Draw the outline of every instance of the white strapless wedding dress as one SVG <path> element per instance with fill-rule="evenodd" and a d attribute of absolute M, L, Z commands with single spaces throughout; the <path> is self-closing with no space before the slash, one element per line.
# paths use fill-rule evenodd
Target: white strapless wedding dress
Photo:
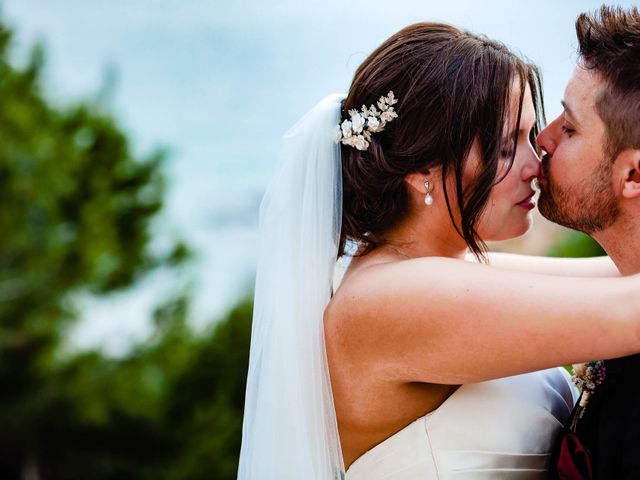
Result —
<path fill-rule="evenodd" d="M 359 457 L 346 471 L 346 480 L 496 480 L 540 480 L 545 479 L 554 440 L 569 416 L 578 395 L 565 369 L 555 368 L 548 370 L 462 386 L 447 399 L 438 409 L 416 420 Z"/>

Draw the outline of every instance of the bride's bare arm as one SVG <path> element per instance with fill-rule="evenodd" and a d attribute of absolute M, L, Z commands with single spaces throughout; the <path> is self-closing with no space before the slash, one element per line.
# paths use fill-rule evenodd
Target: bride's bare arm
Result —
<path fill-rule="evenodd" d="M 640 276 L 616 278 L 571 278 L 518 272 L 447 258 L 420 258 L 405 261 L 371 266 L 358 272 L 338 291 L 340 312 L 327 327 L 351 359 L 376 370 L 390 380 L 454 384 L 475 382 L 584 361 L 617 357 L 640 352 Z"/>
<path fill-rule="evenodd" d="M 514 270 L 525 272 L 576 277 L 617 277 L 621 275 L 611 259 L 607 256 L 583 258 L 562 258 L 524 255 L 518 254 L 494 252 L 489 252 L 489 261 L 490 265 L 505 269 Z M 465 259 L 469 261 L 478 262 L 472 254 L 466 254 Z"/>

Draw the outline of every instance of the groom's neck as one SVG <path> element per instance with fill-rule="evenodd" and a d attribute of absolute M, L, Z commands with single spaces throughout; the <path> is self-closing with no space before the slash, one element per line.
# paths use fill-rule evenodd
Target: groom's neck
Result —
<path fill-rule="evenodd" d="M 603 231 L 595 233 L 592 236 L 603 248 L 615 264 L 621 274 L 625 276 L 640 273 L 640 227 L 633 225 L 621 225 L 617 224 Z"/>

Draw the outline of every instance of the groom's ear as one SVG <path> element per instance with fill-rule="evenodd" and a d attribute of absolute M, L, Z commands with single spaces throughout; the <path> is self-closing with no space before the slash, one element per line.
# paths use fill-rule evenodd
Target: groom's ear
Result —
<path fill-rule="evenodd" d="M 622 191 L 622 196 L 629 199 L 640 198 L 640 149 L 627 149 L 620 153 L 617 160 L 620 165 L 621 165 L 624 176 L 625 176 Z"/>

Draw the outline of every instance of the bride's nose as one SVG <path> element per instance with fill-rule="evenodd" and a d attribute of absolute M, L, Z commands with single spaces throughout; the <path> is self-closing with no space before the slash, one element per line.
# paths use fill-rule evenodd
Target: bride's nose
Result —
<path fill-rule="evenodd" d="M 532 147 L 528 149 L 526 163 L 522 170 L 522 178 L 526 181 L 530 181 L 539 175 L 541 167 L 540 159 L 534 149 Z"/>

